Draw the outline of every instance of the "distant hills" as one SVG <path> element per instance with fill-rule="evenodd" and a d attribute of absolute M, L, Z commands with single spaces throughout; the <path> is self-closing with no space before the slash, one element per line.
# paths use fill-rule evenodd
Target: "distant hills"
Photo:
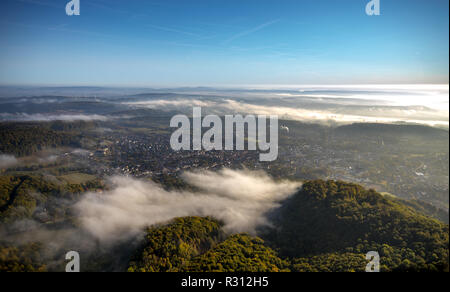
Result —
<path fill-rule="evenodd" d="M 431 137 L 435 136 L 439 138 L 448 138 L 449 133 L 448 130 L 436 128 L 431 127 L 422 125 L 400 124 L 392 124 L 370 123 L 355 123 L 350 125 L 341 126 L 336 129 L 336 133 L 340 134 L 355 135 L 376 135 L 380 136 L 391 135 L 417 135 L 422 136 Z"/>

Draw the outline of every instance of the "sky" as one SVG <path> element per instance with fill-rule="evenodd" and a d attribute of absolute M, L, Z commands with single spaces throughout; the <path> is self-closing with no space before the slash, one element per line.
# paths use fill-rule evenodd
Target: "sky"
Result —
<path fill-rule="evenodd" d="M 127 0 L 80 0 L 81 16 L 66 16 L 65 7 L 69 0 L 1 0 L 0 7 L 0 85 L 129 86 L 201 86 L 317 84 L 449 84 L 449 0 L 381 0 L 381 16 L 368 16 L 364 11 L 369 0 Z"/>

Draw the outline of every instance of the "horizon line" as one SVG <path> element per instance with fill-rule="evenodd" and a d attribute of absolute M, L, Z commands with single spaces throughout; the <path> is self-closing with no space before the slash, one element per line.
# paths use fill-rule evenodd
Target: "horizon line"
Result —
<path fill-rule="evenodd" d="M 223 84 L 201 85 L 153 85 L 146 85 L 142 84 L 130 85 L 92 84 L 0 84 L 0 87 L 7 87 L 50 88 L 106 88 L 129 89 L 167 89 L 188 88 L 197 89 L 195 88 L 230 89 L 234 88 L 239 89 L 268 89 L 272 88 L 276 89 L 303 88 L 314 88 L 318 87 L 323 88 L 344 88 L 385 87 L 393 89 L 406 86 L 411 87 L 449 87 L 450 83 L 425 83 L 365 83 L 343 84 L 323 84 L 325 83 L 317 84 Z"/>

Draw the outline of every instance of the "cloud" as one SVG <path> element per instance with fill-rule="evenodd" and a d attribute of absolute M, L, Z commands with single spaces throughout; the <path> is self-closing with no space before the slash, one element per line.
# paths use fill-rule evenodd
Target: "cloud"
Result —
<path fill-rule="evenodd" d="M 218 104 L 212 101 L 193 99 L 178 99 L 172 100 L 161 99 L 157 100 L 143 101 L 130 102 L 126 102 L 122 104 L 129 105 L 139 107 L 143 107 L 151 109 L 162 109 L 171 110 L 189 107 L 210 107 L 215 106 Z"/>
<path fill-rule="evenodd" d="M 89 156 L 91 153 L 90 151 L 83 149 L 76 149 L 70 153 L 72 153 L 72 154 L 83 157 Z"/>
<path fill-rule="evenodd" d="M 261 172 L 237 171 L 225 169 L 218 172 L 211 172 L 207 171 L 186 173 L 182 178 L 187 182 L 201 191 L 195 193 L 191 192 L 167 191 L 155 183 L 124 177 L 113 177 L 111 181 L 113 188 L 104 194 L 88 193 L 75 207 L 83 229 L 102 242 L 109 242 L 120 241 L 140 234 L 145 227 L 160 223 L 164 223 L 176 217 L 195 216 L 212 216 L 224 222 L 224 229 L 231 233 L 237 233 L 246 232 L 255 234 L 258 227 L 271 225 L 265 214 L 269 211 L 278 207 L 279 203 L 295 193 L 300 186 L 299 183 L 284 181 L 277 182 Z"/>
<path fill-rule="evenodd" d="M 201 35 L 183 30 L 176 29 L 162 26 L 147 24 L 146 26 L 150 28 L 151 28 L 163 31 L 176 33 L 198 38 L 202 37 Z"/>
<path fill-rule="evenodd" d="M 186 98 L 144 100 L 126 103 L 131 106 L 182 112 L 191 115 L 193 107 L 202 107 L 204 115 L 210 114 L 225 115 L 245 114 L 262 115 L 277 115 L 282 119 L 307 122 L 333 124 L 364 123 L 395 123 L 400 122 L 449 127 L 448 90 L 443 86 L 392 86 L 365 86 L 327 87 L 323 86 L 283 89 L 248 91 L 229 91 L 227 96 L 208 95 L 190 99 Z"/>
<path fill-rule="evenodd" d="M 77 202 L 52 197 L 51 205 L 58 209 L 71 209 L 74 224 L 61 225 L 59 229 L 35 220 L 23 220 L 0 226 L 0 237 L 3 242 L 16 246 L 36 242 L 43 243 L 42 259 L 50 270 L 60 271 L 62 258 L 70 249 L 80 252 L 87 262 L 92 258 L 104 253 L 111 261 L 109 269 L 122 272 L 128 266 L 128 259 L 123 257 L 113 258 L 117 247 L 122 251 L 133 252 L 141 241 L 136 239 L 143 235 L 145 228 L 154 225 L 166 223 L 175 217 L 194 216 L 211 216 L 224 222 L 224 230 L 229 233 L 247 232 L 255 235 L 259 226 L 270 226 L 269 213 L 297 191 L 301 184 L 296 182 L 282 181 L 275 181 L 263 172 L 237 171 L 225 169 L 218 172 L 203 171 L 186 173 L 182 178 L 188 183 L 197 188 L 198 192 L 168 191 L 154 182 L 125 177 L 111 177 L 109 190 L 103 193 L 87 193 Z M 37 206 L 35 217 L 46 218 L 48 215 L 45 206 Z M 46 177 L 50 179 L 58 181 L 55 177 Z M 40 194 L 30 194 L 34 196 L 40 196 Z"/>
<path fill-rule="evenodd" d="M 58 155 L 49 155 L 49 156 L 41 158 L 37 158 L 38 163 L 48 164 L 53 163 L 57 161 L 59 157 Z"/>
<path fill-rule="evenodd" d="M 296 108 L 285 106 L 277 106 L 259 105 L 240 102 L 233 100 L 227 100 L 223 107 L 227 108 L 230 112 L 255 114 L 260 115 L 278 115 L 281 119 L 294 120 L 308 122 L 327 122 L 331 121 L 339 123 L 389 123 L 404 122 L 429 125 L 432 126 L 449 126 L 448 114 L 442 112 L 423 110 L 419 111 L 406 108 L 400 108 L 369 107 L 363 110 L 359 109 L 352 112 L 346 109 L 336 109 L 335 111 L 327 110 L 320 110 Z"/>
<path fill-rule="evenodd" d="M 257 32 L 278 22 L 280 21 L 278 20 L 272 20 L 272 21 L 258 25 L 258 26 L 253 28 L 239 33 L 224 41 L 225 44 L 227 44 L 237 39 Z"/>
<path fill-rule="evenodd" d="M 6 169 L 13 166 L 17 165 L 19 163 L 17 159 L 14 156 L 10 155 L 0 155 L 0 169 Z"/>
<path fill-rule="evenodd" d="M 18 113 L 14 114 L 6 113 L 0 113 L 0 120 L 7 121 L 33 122 L 58 121 L 66 121 L 70 122 L 79 121 L 106 121 L 110 119 L 106 116 L 100 115 L 73 114 L 63 114 L 59 115 L 49 114 L 34 114 Z"/>

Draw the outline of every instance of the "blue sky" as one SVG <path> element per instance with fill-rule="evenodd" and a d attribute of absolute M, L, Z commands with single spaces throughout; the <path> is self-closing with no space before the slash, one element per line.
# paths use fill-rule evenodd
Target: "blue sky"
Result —
<path fill-rule="evenodd" d="M 117 86 L 204 86 L 274 84 L 352 84 L 449 83 L 449 0 L 381 0 L 381 16 L 368 17 L 365 13 L 365 7 L 369 0 L 147 0 L 81 0 L 81 15 L 69 17 L 65 13 L 65 5 L 70 0 L 1 0 L 0 5 L 0 85 L 94 85 Z"/>

